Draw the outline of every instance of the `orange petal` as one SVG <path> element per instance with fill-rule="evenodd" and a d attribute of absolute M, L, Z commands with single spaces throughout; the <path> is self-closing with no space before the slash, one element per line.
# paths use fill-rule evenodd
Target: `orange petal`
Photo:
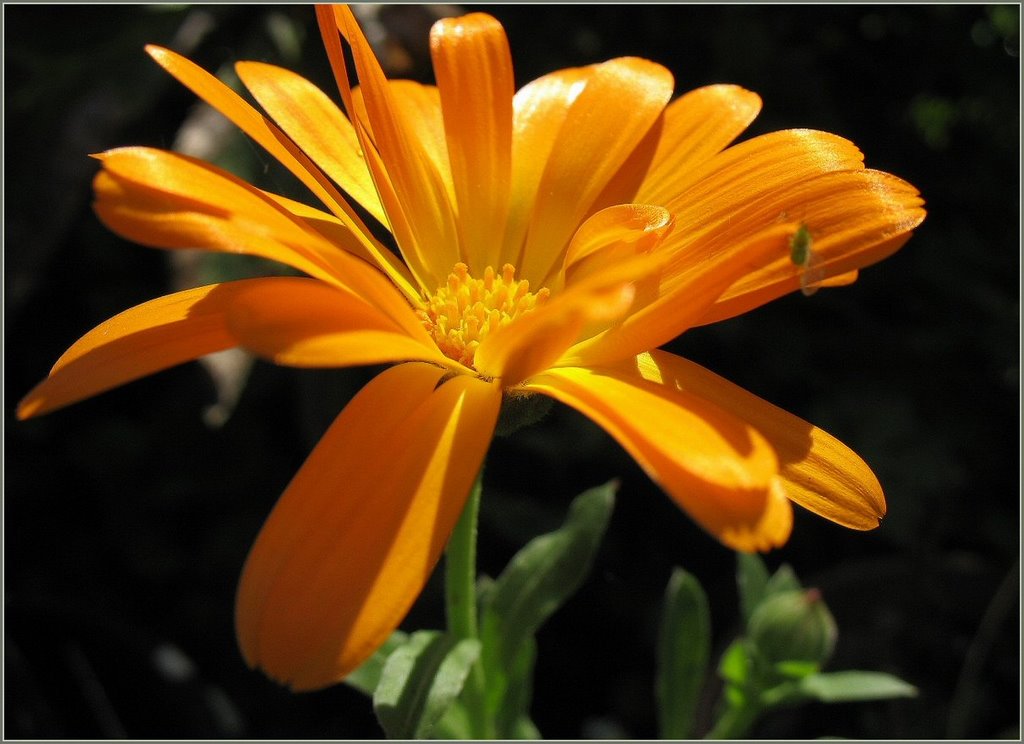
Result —
<path fill-rule="evenodd" d="M 455 193 L 451 174 L 440 93 L 437 86 L 422 84 L 412 80 L 388 80 L 388 85 L 392 92 L 392 101 L 406 120 L 417 122 L 413 132 L 417 137 L 431 162 L 449 191 L 449 199 L 455 204 Z M 361 91 L 353 88 L 353 96 L 356 106 L 361 105 Z"/>
<path fill-rule="evenodd" d="M 860 530 L 874 529 L 887 511 L 882 488 L 867 464 L 854 452 L 824 431 L 773 405 L 694 363 L 662 351 L 655 351 L 638 359 L 638 368 L 644 379 L 659 380 L 707 400 L 749 423 L 769 441 L 777 454 L 786 496 L 807 509 L 841 525 Z"/>
<path fill-rule="evenodd" d="M 123 236 L 144 244 L 165 248 L 193 248 L 249 254 L 280 261 L 331 284 L 348 289 L 376 305 L 413 334 L 416 323 L 408 311 L 409 305 L 380 271 L 338 249 L 338 244 L 324 239 L 324 233 L 287 208 L 295 204 L 267 194 L 215 167 L 184 155 L 145 148 L 121 148 L 98 156 L 105 166 L 94 182 L 96 196 L 95 211 L 108 227 Z M 331 238 L 352 242 L 350 231 L 336 231 Z"/>
<path fill-rule="evenodd" d="M 392 254 L 377 241 L 330 181 L 304 153 L 275 125 L 263 116 L 237 94 L 215 77 L 185 58 L 169 50 L 149 44 L 145 50 L 166 70 L 194 93 L 231 121 L 277 159 L 319 198 L 351 231 L 353 237 L 402 291 L 412 298 L 418 295 L 409 285 L 406 273 L 400 269 Z"/>
<path fill-rule="evenodd" d="M 390 368 L 373 380 L 353 399 L 328 430 L 278 502 L 252 548 L 241 579 L 236 606 L 236 625 L 240 645 L 248 663 L 296 690 L 317 689 L 341 680 L 374 652 L 402 620 L 429 577 L 458 518 L 490 442 L 501 401 L 500 388 L 468 376 L 458 376 L 436 387 L 444 371 L 431 365 L 412 363 Z"/>
<path fill-rule="evenodd" d="M 376 308 L 357 297 L 311 279 L 286 277 L 270 279 L 253 286 L 234 300 L 227 313 L 228 327 L 241 346 L 276 363 L 304 367 L 326 367 L 349 366 L 411 360 L 427 360 L 442 364 L 447 361 L 421 327 L 415 336 L 410 336 Z"/>
<path fill-rule="evenodd" d="M 482 375 L 491 378 L 500 378 L 504 387 L 514 386 L 527 377 L 551 366 L 582 335 L 589 324 L 600 323 L 604 326 L 616 320 L 627 312 L 635 297 L 633 279 L 658 267 L 649 257 L 644 256 L 628 265 L 578 284 L 513 322 L 490 333 L 481 343 L 476 352 L 474 366 Z"/>
<path fill-rule="evenodd" d="M 513 99 L 513 150 L 510 195 L 510 208 L 500 262 L 520 266 L 525 236 L 533 211 L 541 178 L 556 139 L 571 106 L 594 72 L 595 67 L 563 69 L 544 76 L 527 84 L 516 93 Z"/>
<path fill-rule="evenodd" d="M 21 419 L 46 413 L 156 372 L 237 345 L 225 324 L 225 311 L 239 294 L 266 280 L 254 279 L 197 288 L 157 298 L 125 311 L 104 322 L 78 340 L 59 358 L 47 378 L 33 389 L 18 406 L 17 417 Z"/>
<path fill-rule="evenodd" d="M 406 119 L 403 110 L 393 102 L 393 93 L 373 52 L 350 10 L 343 6 L 333 6 L 333 19 L 321 18 L 321 29 L 326 38 L 331 32 L 323 27 L 332 20 L 350 46 L 362 93 L 362 108 L 354 107 L 343 56 L 331 59 L 345 74 L 336 73 L 349 114 L 356 117 L 357 133 L 362 132 L 364 151 L 373 149 L 379 157 L 379 164 L 368 154 L 368 164 L 380 190 L 385 179 L 393 192 L 394 201 L 382 190 L 381 197 L 403 255 L 423 288 L 432 291 L 441 285 L 450 270 L 460 259 L 459 240 L 448 189 L 414 131 L 416 123 Z"/>
<path fill-rule="evenodd" d="M 670 236 L 654 250 L 661 258 L 663 268 L 657 278 L 657 284 L 638 296 L 638 301 L 623 320 L 603 333 L 581 341 L 568 352 L 557 364 L 586 366 L 615 363 L 667 343 L 700 321 L 718 298 L 729 286 L 771 262 L 779 252 L 787 250 L 788 240 L 796 228 L 793 224 L 775 224 L 747 236 L 714 257 L 692 265 L 683 273 L 672 264 L 673 256 L 665 249 Z"/>
<path fill-rule="evenodd" d="M 793 515 L 777 484 L 777 461 L 771 446 L 756 430 L 734 414 L 676 386 L 643 379 L 634 366 L 596 369 L 560 368 L 528 380 L 523 389 L 544 393 L 582 412 L 604 428 L 635 458 L 648 475 L 700 524 L 728 546 L 738 550 L 764 550 L 784 544 L 790 532 Z"/>
<path fill-rule="evenodd" d="M 761 99 L 757 94 L 734 85 L 719 84 L 703 87 L 689 92 L 674 101 L 666 108 L 664 128 L 650 169 L 635 197 L 635 201 L 654 204 L 664 204 L 680 193 L 693 182 L 696 167 L 722 150 L 754 120 L 761 108 Z"/>
<path fill-rule="evenodd" d="M 291 139 L 331 178 L 382 224 L 388 226 L 387 219 L 364 159 L 356 133 L 350 122 L 326 94 L 306 79 L 283 68 L 256 62 L 238 62 L 235 67 L 239 77 L 259 103 Z"/>
<path fill-rule="evenodd" d="M 432 26 L 430 37 L 432 59 L 443 109 L 448 152 L 458 212 L 463 259 L 472 272 L 481 273 L 486 266 L 498 267 L 501 244 L 494 238 L 504 230 L 508 210 L 512 151 L 512 101 L 514 89 L 512 62 L 505 32 L 498 20 L 483 13 L 473 13 L 462 17 L 441 19 Z"/>
<path fill-rule="evenodd" d="M 673 77 L 666 69 L 655 63 L 637 58 L 620 58 L 599 65 L 571 106 L 549 156 L 538 190 L 542 197 L 537 201 L 531 219 L 522 261 L 516 265 L 521 275 L 535 283 L 545 284 L 549 271 L 557 268 L 571 236 L 590 213 L 610 204 L 596 204 L 597 199 L 659 118 L 672 93 Z"/>
<path fill-rule="evenodd" d="M 825 278 L 819 286 L 833 286 L 856 278 L 855 271 L 889 256 L 902 246 L 924 219 L 923 201 L 915 187 L 890 174 L 871 170 L 825 173 L 780 190 L 764 200 L 755 209 L 747 210 L 744 217 L 753 220 L 768 220 L 770 215 L 780 211 L 807 227 L 812 237 L 812 248 Z M 786 249 L 774 260 L 747 274 L 729 288 L 699 322 L 704 324 L 735 316 L 799 288 L 801 269 L 792 263 Z"/>

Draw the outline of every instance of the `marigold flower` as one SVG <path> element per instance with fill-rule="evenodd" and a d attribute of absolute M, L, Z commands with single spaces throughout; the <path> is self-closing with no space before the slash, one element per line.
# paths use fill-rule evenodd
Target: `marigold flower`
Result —
<path fill-rule="evenodd" d="M 874 528 L 885 511 L 883 492 L 867 464 L 835 438 L 686 360 L 657 349 L 690 328 L 735 316 L 801 287 L 802 266 L 791 261 L 791 240 L 813 241 L 818 286 L 850 283 L 858 270 L 900 249 L 925 214 L 916 188 L 889 174 L 865 168 L 858 148 L 833 133 L 781 130 L 729 146 L 759 112 L 760 97 L 735 85 L 710 85 L 671 100 L 675 80 L 665 67 L 641 58 L 624 58 L 548 74 L 515 91 L 508 43 L 500 23 L 482 12 L 438 21 L 430 37 L 437 86 L 387 79 L 349 8 L 319 7 L 316 13 L 347 116 L 320 89 L 296 74 L 268 64 L 241 61 L 235 69 L 267 117 L 209 74 L 167 48 L 146 48 L 159 64 L 268 150 L 321 200 L 327 212 L 260 190 L 205 162 L 171 152 L 135 146 L 102 153 L 94 184 L 96 214 L 112 231 L 147 246 L 245 253 L 277 260 L 307 275 L 232 281 L 170 294 L 120 313 L 75 342 L 18 408 L 19 418 L 39 415 L 179 363 L 238 345 L 282 366 L 323 367 L 392 363 L 343 409 L 279 500 L 249 554 L 237 595 L 237 633 L 246 661 L 296 689 L 314 689 L 340 680 L 370 655 L 401 621 L 437 563 L 489 446 L 504 398 L 542 394 L 575 408 L 605 428 L 662 488 L 707 531 L 737 551 L 766 550 L 786 542 L 792 525 L 791 501 L 854 530 Z M 348 200 L 356 202 L 393 234 L 399 256 L 376 239 Z M 351 88 L 342 40 L 349 46 L 360 86 Z"/>

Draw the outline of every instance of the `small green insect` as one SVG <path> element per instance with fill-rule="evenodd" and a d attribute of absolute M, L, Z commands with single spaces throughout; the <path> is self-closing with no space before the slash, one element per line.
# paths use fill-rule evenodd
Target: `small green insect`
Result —
<path fill-rule="evenodd" d="M 825 276 L 825 270 L 819 256 L 813 249 L 813 237 L 805 224 L 801 224 L 790 240 L 791 262 L 800 268 L 800 284 L 802 293 L 806 296 L 814 294 Z"/>

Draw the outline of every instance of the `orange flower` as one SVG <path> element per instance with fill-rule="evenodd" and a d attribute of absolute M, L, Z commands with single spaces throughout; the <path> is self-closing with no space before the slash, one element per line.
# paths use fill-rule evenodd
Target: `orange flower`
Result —
<path fill-rule="evenodd" d="M 859 269 L 898 250 L 925 216 L 917 190 L 891 174 L 865 169 L 857 147 L 836 135 L 806 130 L 779 131 L 729 146 L 760 111 L 758 95 L 729 84 L 700 88 L 672 101 L 673 75 L 654 62 L 632 57 L 551 73 L 516 91 L 505 31 L 493 17 L 478 13 L 437 22 L 430 35 L 437 87 L 386 79 L 350 10 L 320 6 L 316 13 L 348 117 L 321 91 L 296 74 L 268 64 L 239 62 L 237 73 L 269 118 L 191 62 L 164 48 L 147 48 L 157 62 L 268 150 L 321 200 L 326 212 L 257 189 L 225 172 L 185 155 L 139 147 L 105 152 L 95 181 L 96 213 L 111 230 L 145 245 L 253 254 L 285 263 L 308 275 L 227 282 L 163 296 L 113 317 L 77 341 L 17 409 L 20 418 L 42 414 L 150 373 L 237 345 L 279 364 L 307 367 L 392 363 L 344 408 L 282 496 L 251 550 L 237 594 L 237 632 L 247 662 L 299 690 L 339 681 L 370 655 L 402 620 L 439 558 L 489 446 L 503 401 L 541 394 L 571 405 L 604 427 L 681 507 L 717 539 L 736 550 L 765 550 L 785 542 L 792 526 L 790 500 L 845 526 L 870 530 L 886 511 L 882 490 L 864 461 L 836 439 L 688 361 L 656 349 L 688 329 L 743 313 L 800 287 L 808 251 L 815 259 L 815 284 L 849 284 Z M 401 258 L 375 239 L 348 199 L 392 232 Z M 349 44 L 360 86 L 350 87 L 342 40 Z"/>

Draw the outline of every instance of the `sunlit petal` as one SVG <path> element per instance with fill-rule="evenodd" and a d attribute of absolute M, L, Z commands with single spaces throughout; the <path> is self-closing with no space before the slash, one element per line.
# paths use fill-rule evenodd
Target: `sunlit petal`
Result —
<path fill-rule="evenodd" d="M 743 551 L 766 550 L 784 543 L 791 531 L 792 513 L 778 486 L 776 457 L 772 447 L 756 430 L 740 418 L 698 396 L 672 386 L 644 379 L 633 367 L 593 369 L 571 368 L 552 370 L 527 381 L 523 387 L 527 390 L 544 393 L 582 412 L 604 428 L 690 516 L 729 547 Z"/>
<path fill-rule="evenodd" d="M 665 111 L 665 124 L 650 169 L 636 195 L 635 200 L 643 203 L 664 204 L 686 189 L 699 175 L 697 167 L 722 150 L 743 132 L 760 111 L 761 99 L 757 94 L 734 85 L 721 84 L 703 87 L 686 93 L 668 105 Z"/>
<path fill-rule="evenodd" d="M 673 270 L 672 256 L 662 243 L 655 251 L 663 258 L 657 285 L 640 295 L 630 314 L 619 323 L 601 334 L 582 341 L 571 349 L 557 364 L 566 365 L 610 364 L 633 356 L 668 342 L 699 322 L 730 285 L 773 260 L 778 253 L 786 250 L 787 242 L 795 227 L 787 224 L 777 224 L 743 237 L 713 259 L 691 263 L 686 271 Z"/>
<path fill-rule="evenodd" d="M 830 285 L 828 277 L 842 277 L 838 283 L 845 283 L 857 277 L 852 272 L 881 260 L 898 250 L 910 237 L 913 231 L 924 219 L 923 201 L 915 187 L 892 175 L 872 170 L 825 173 L 769 195 L 754 208 L 746 211 L 742 216 L 754 220 L 768 220 L 770 215 L 779 212 L 807 227 L 813 239 L 813 249 L 826 279 L 822 286 Z M 754 308 L 800 287 L 800 269 L 791 262 L 787 245 L 774 260 L 747 274 L 731 286 L 698 323 L 704 324 L 731 317 Z M 712 242 L 727 241 L 731 229 Z"/>
<path fill-rule="evenodd" d="M 537 201 L 539 184 L 556 139 L 572 105 L 594 72 L 594 67 L 564 69 L 544 76 L 526 85 L 517 92 L 513 99 L 513 152 L 510 194 L 510 206 L 501 261 L 520 265 L 527 230 Z"/>
<path fill-rule="evenodd" d="M 501 243 L 495 238 L 503 232 L 509 205 L 512 147 L 512 99 L 514 84 L 511 57 L 504 29 L 494 18 L 481 12 L 455 18 L 443 19 L 434 24 L 430 35 L 432 60 L 442 103 L 451 174 L 456 198 L 463 259 L 472 270 L 481 271 L 484 267 L 498 265 Z"/>
<path fill-rule="evenodd" d="M 390 368 L 369 383 L 340 414 L 282 496 L 264 526 L 247 560 L 237 597 L 236 622 L 240 645 L 249 664 L 297 690 L 314 689 L 338 682 L 376 650 L 401 621 L 429 577 L 458 518 L 491 438 L 501 400 L 500 388 L 462 375 L 435 388 L 444 371 L 431 365 L 412 363 Z"/>
<path fill-rule="evenodd" d="M 393 101 L 393 93 L 367 40 L 347 7 L 335 6 L 330 18 L 321 17 L 321 30 L 326 39 L 333 32 L 324 25 L 330 22 L 350 45 L 362 93 L 362 108 L 354 110 L 343 54 L 339 57 L 340 48 L 331 56 L 349 115 L 357 117 L 355 122 L 365 152 L 372 149 L 379 157 L 378 164 L 368 152 L 368 164 L 380 191 L 385 180 L 393 191 L 394 203 L 381 190 L 381 197 L 400 248 L 422 287 L 429 290 L 437 287 L 460 256 L 458 232 L 446 185 L 414 132 L 415 127 Z M 364 115 L 363 128 L 358 127 Z"/>
<path fill-rule="evenodd" d="M 786 496 L 802 506 L 828 519 L 850 528 L 864 530 L 876 528 L 887 510 L 884 496 L 875 475 L 858 455 L 828 433 L 769 403 L 692 362 L 661 351 L 654 351 L 639 358 L 638 369 L 645 379 L 660 381 L 703 398 L 749 423 L 770 442 L 778 457 Z"/>

